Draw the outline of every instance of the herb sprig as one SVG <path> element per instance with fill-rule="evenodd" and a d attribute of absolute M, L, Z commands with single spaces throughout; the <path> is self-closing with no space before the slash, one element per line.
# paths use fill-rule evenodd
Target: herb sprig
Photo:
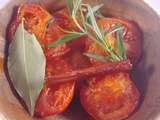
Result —
<path fill-rule="evenodd" d="M 64 30 L 66 33 L 67 34 L 61 37 L 57 40 L 56 41 L 51 43 L 46 46 L 48 48 L 54 47 L 60 44 L 61 44 L 74 40 L 79 37 L 86 35 L 92 40 L 96 43 L 103 49 L 107 52 L 105 53 L 109 53 L 109 56 L 105 57 L 98 54 L 87 53 L 83 54 L 93 59 L 95 59 L 103 62 L 106 61 L 118 61 L 127 59 L 124 46 L 123 43 L 123 28 L 119 25 L 115 25 L 114 29 L 112 31 L 108 32 L 103 32 L 103 30 L 101 30 L 96 21 L 96 17 L 101 17 L 99 10 L 103 5 L 99 5 L 92 7 L 88 4 L 86 4 L 82 3 L 82 0 L 67 0 L 68 6 L 70 13 L 71 17 L 73 20 L 73 21 L 80 31 L 81 32 L 70 31 Z M 106 36 L 112 35 L 112 33 L 115 33 L 116 35 L 116 42 L 115 40 L 118 49 L 118 53 L 114 50 L 110 44 L 109 44 Z"/>

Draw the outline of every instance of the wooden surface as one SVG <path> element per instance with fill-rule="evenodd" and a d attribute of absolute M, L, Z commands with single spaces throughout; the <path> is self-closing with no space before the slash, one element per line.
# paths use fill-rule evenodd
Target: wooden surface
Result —
<path fill-rule="evenodd" d="M 160 36 L 160 19 L 158 15 L 146 4 L 139 0 L 97 0 L 104 3 L 104 7 L 102 11 L 105 15 L 122 16 L 134 21 L 138 23 L 143 32 L 144 36 L 143 47 L 143 54 L 135 72 L 133 76 L 138 87 L 141 93 L 141 103 L 139 107 L 135 112 L 128 120 L 159 120 L 160 112 L 160 94 L 159 90 L 160 80 L 159 81 L 160 75 L 159 73 L 160 69 L 160 63 L 159 65 L 160 55 L 159 53 L 160 49 L 160 42 L 159 44 Z M 5 34 L 7 25 L 10 19 L 12 11 L 14 6 L 18 5 L 24 2 L 24 0 L 2 0 L 9 3 L 4 6 L 6 7 L 1 8 L 0 13 L 1 18 L 0 21 L 0 120 L 38 120 L 35 118 L 31 118 L 27 113 L 23 107 L 15 96 L 10 88 L 9 83 L 5 75 L 4 63 L 4 59 L 5 53 L 4 51 L 6 38 Z M 63 114 L 48 118 L 43 120 L 92 120 L 83 110 L 80 106 L 78 101 L 79 100 L 75 99 L 70 107 Z M 33 0 L 25 0 L 30 2 Z M 92 1 L 94 0 L 89 0 Z M 57 4 L 52 4 L 55 5 Z"/>

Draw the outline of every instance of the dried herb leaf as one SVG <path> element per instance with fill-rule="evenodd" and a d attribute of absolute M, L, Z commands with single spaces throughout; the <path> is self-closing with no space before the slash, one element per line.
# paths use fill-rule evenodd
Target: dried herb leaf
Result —
<path fill-rule="evenodd" d="M 73 1 L 71 0 L 67 0 L 67 5 L 69 9 L 70 13 L 71 14 L 72 14 L 73 8 Z"/>
<path fill-rule="evenodd" d="M 8 69 L 10 77 L 14 87 L 18 93 L 25 102 L 31 115 L 33 115 L 34 111 L 35 103 L 38 96 L 43 86 L 45 73 L 45 66 L 46 62 L 45 57 L 43 53 L 43 51 L 35 36 L 35 35 L 28 33 L 24 28 L 23 22 L 21 23 L 17 29 L 14 39 L 11 43 L 9 47 L 8 65 Z"/>
<path fill-rule="evenodd" d="M 119 35 L 117 36 L 118 46 L 119 46 L 118 48 L 121 53 L 120 54 L 115 51 L 109 44 L 107 41 L 105 36 L 107 35 L 111 35 L 113 33 L 122 29 L 121 27 L 116 28 L 108 32 L 103 32 L 101 28 L 98 25 L 96 21 L 97 14 L 98 16 L 99 17 L 104 17 L 100 14 L 99 9 L 103 6 L 102 4 L 97 6 L 92 7 L 88 4 L 84 4 L 82 1 L 82 0 L 70 0 L 69 2 L 68 0 L 68 4 L 71 4 L 71 1 L 72 1 L 73 8 L 71 14 L 72 12 L 71 16 L 73 20 L 73 21 L 79 30 L 86 35 L 92 40 L 101 46 L 109 55 L 107 60 L 112 62 L 113 61 L 119 61 L 127 58 L 125 54 L 125 49 L 122 49 L 125 47 L 121 46 L 124 44 L 119 40 L 121 39 Z M 81 13 L 79 17 L 77 14 L 77 12 L 79 12 Z M 64 43 L 62 42 L 58 42 L 57 40 L 58 44 Z M 95 59 L 97 58 L 94 55 Z M 93 56 L 92 57 L 93 59 Z"/>
<path fill-rule="evenodd" d="M 73 4 L 74 7 L 72 11 L 72 17 L 75 17 L 78 11 L 81 4 L 82 0 L 75 0 L 75 3 L 73 3 L 74 5 Z M 71 1 L 73 2 L 74 0 Z"/>
<path fill-rule="evenodd" d="M 84 55 L 90 58 L 94 59 L 98 61 L 105 62 L 107 62 L 107 59 L 103 56 L 99 54 L 93 53 L 84 53 Z"/>
<path fill-rule="evenodd" d="M 127 58 L 124 46 L 123 41 L 123 33 L 122 29 L 118 29 L 120 30 L 116 31 L 116 44 L 119 51 L 119 55 L 123 58 L 121 59 L 127 59 Z"/>
<path fill-rule="evenodd" d="M 99 11 L 103 6 L 105 4 L 101 4 L 99 5 L 93 6 L 92 9 L 93 12 L 96 16 L 97 11 L 99 15 Z M 86 16 L 88 18 L 89 17 L 88 12 Z"/>
<path fill-rule="evenodd" d="M 87 7 L 88 9 L 88 15 L 90 19 L 91 24 L 95 32 L 100 39 L 104 39 L 103 38 L 102 34 L 97 24 L 94 13 L 92 10 L 91 6 L 88 5 Z"/>
<path fill-rule="evenodd" d="M 47 48 L 51 48 L 61 44 L 63 44 L 67 42 L 69 42 L 84 35 L 86 34 L 75 32 L 71 32 L 61 37 L 57 40 L 56 40 L 53 42 L 45 46 Z"/>

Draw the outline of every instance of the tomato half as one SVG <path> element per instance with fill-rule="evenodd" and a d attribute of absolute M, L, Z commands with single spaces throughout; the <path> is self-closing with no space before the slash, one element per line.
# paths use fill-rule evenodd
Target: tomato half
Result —
<path fill-rule="evenodd" d="M 75 85 L 75 81 L 71 81 L 71 82 L 62 83 L 60 84 L 50 85 L 46 82 L 42 91 L 41 92 L 36 104 L 35 111 L 35 115 L 39 117 L 44 117 L 57 114 L 62 112 L 67 108 L 73 97 L 74 93 Z M 62 73 L 71 71 L 72 69 L 70 62 L 66 58 L 64 55 L 68 53 L 70 50 L 70 46 L 65 43 L 63 44 L 61 44 L 53 48 L 44 48 L 44 52 L 46 56 L 47 60 L 46 71 L 46 78 L 53 75 L 58 74 L 62 74 Z M 61 19 L 57 19 L 57 18 L 54 14 L 53 17 L 53 22 L 52 20 L 48 27 L 44 38 L 41 42 L 42 45 L 46 45 L 51 43 L 57 40 L 62 36 L 66 34 L 60 29 L 64 29 L 67 25 L 65 23 L 61 23 L 61 20 L 68 21 L 67 17 L 65 20 L 63 17 L 64 16 L 60 14 L 59 17 L 61 17 Z"/>
<path fill-rule="evenodd" d="M 81 90 L 80 95 L 81 103 L 84 108 L 91 116 L 97 120 L 121 120 L 128 117 L 134 110 L 138 103 L 139 97 L 139 93 L 133 82 L 131 81 L 128 73 L 114 73 L 103 76 L 91 78 L 87 83 Z"/>
<path fill-rule="evenodd" d="M 54 22 L 50 23 L 47 29 L 44 39 L 43 38 L 41 42 L 40 40 L 41 45 L 46 45 L 51 44 L 51 43 L 56 41 L 57 40 L 62 36 L 65 34 L 61 31 L 60 25 L 59 27 L 56 22 L 52 21 Z M 70 51 L 70 47 L 65 43 L 63 44 L 57 45 L 56 47 L 48 48 L 44 48 L 44 52 L 47 59 L 53 59 L 57 57 L 63 56 L 64 55 Z"/>
<path fill-rule="evenodd" d="M 56 19 L 56 18 L 51 15 L 39 5 L 35 4 L 26 4 L 21 6 L 18 9 L 16 17 L 12 20 L 10 25 L 9 28 L 8 34 L 9 40 L 12 40 L 16 31 L 17 27 L 22 20 L 23 17 L 24 19 L 25 25 L 25 29 L 29 32 L 34 33 L 36 36 L 41 45 L 46 45 L 56 40 L 65 34 L 61 31 L 61 28 L 58 23 L 62 22 L 61 21 Z M 48 59 L 49 59 L 52 57 L 62 56 L 63 55 L 69 51 L 69 46 L 68 48 L 66 44 L 62 44 L 54 48 L 46 49 L 44 49 L 45 54 Z M 68 21 L 67 18 L 66 21 Z"/>
<path fill-rule="evenodd" d="M 59 84 L 51 85 L 50 85 L 46 82 L 42 90 L 36 103 L 35 110 L 35 116 L 40 117 L 44 117 L 57 114 L 63 112 L 68 106 L 72 99 L 74 94 L 75 82 L 73 81 L 69 82 Z M 66 72 L 71 71 L 71 69 L 69 65 L 66 60 L 62 59 L 58 58 L 60 59 L 55 59 L 51 61 L 47 61 L 46 72 L 46 77 L 48 77 L 55 74 L 58 74 Z"/>
<path fill-rule="evenodd" d="M 64 9 L 57 12 L 53 13 L 53 18 L 49 25 L 47 29 L 46 34 L 44 38 L 41 42 L 41 44 L 46 45 L 46 44 L 50 44 L 56 40 L 58 40 L 58 39 L 68 33 L 64 32 L 65 30 L 70 31 L 78 31 L 78 30 L 72 19 L 70 17 L 67 9 Z M 84 42 L 85 40 L 84 38 L 80 38 L 78 39 L 68 43 L 61 44 L 53 48 L 44 49 L 46 57 L 52 59 L 52 58 L 64 55 L 70 51 L 76 48 L 80 49 L 84 48 L 85 44 Z"/>
<path fill-rule="evenodd" d="M 133 22 L 124 19 L 112 18 L 102 18 L 97 21 L 98 24 L 103 31 L 107 32 L 111 31 L 112 28 L 113 30 L 113 26 L 117 24 L 121 25 L 123 28 L 123 33 L 124 45 L 126 52 L 128 58 L 134 63 L 137 61 L 140 56 L 141 52 L 141 39 L 142 35 L 140 30 L 138 26 Z M 86 51 L 90 53 L 96 53 L 100 54 L 104 56 L 106 56 L 108 55 L 99 45 L 95 43 L 90 40 L 89 39 L 86 43 Z M 118 51 L 115 42 L 116 38 L 114 34 L 110 35 L 112 36 L 108 36 L 106 37 L 108 41 L 107 41 L 117 53 Z M 99 64 L 100 62 L 93 60 L 90 61 L 94 64 Z"/>
<path fill-rule="evenodd" d="M 14 18 L 11 24 L 9 31 L 9 38 L 11 41 L 17 28 L 22 19 L 23 18 L 24 18 L 25 24 L 25 29 L 30 32 L 35 34 L 40 44 L 43 46 L 52 42 L 56 40 L 64 34 L 60 29 L 60 26 L 56 23 L 59 21 L 53 21 L 52 23 L 51 19 L 54 19 L 50 14 L 38 5 L 32 4 L 26 4 L 19 7 L 18 10 L 16 18 Z M 70 82 L 52 85 L 50 85 L 46 82 L 37 100 L 35 108 L 35 116 L 42 117 L 44 117 L 57 114 L 63 112 L 67 107 L 71 101 L 74 94 L 75 83 L 76 82 L 72 81 Z M 46 57 L 46 72 L 45 76 L 46 78 L 53 75 L 58 74 L 59 74 L 73 70 L 72 69 L 70 65 L 70 63 L 62 56 L 65 54 L 70 50 L 65 43 L 54 48 L 49 49 L 45 48 L 43 49 Z"/>
<path fill-rule="evenodd" d="M 78 30 L 76 25 L 74 23 L 71 17 L 70 17 L 68 9 L 63 9 L 61 10 L 56 12 L 52 14 L 54 18 L 54 20 L 58 26 L 59 25 L 62 29 L 67 30 Z"/>
<path fill-rule="evenodd" d="M 76 25 L 71 17 L 70 18 L 69 11 L 67 9 L 63 9 L 59 11 L 54 13 L 53 15 L 54 19 L 54 20 L 56 23 L 56 24 L 60 26 L 63 30 L 72 31 L 80 32 L 80 31 Z M 79 38 L 70 42 L 69 41 L 69 46 L 73 49 L 80 49 L 84 47 L 85 45 L 86 37 L 83 37 Z"/>
<path fill-rule="evenodd" d="M 19 24 L 22 20 L 22 17 L 25 21 L 25 29 L 30 32 L 35 34 L 37 38 L 39 41 L 44 37 L 45 33 L 45 29 L 49 20 L 53 17 L 45 10 L 39 5 L 35 4 L 24 4 L 19 7 L 15 16 L 11 22 L 10 28 L 8 32 L 8 36 L 9 38 L 7 39 L 11 40 L 13 39 L 15 32 Z"/>

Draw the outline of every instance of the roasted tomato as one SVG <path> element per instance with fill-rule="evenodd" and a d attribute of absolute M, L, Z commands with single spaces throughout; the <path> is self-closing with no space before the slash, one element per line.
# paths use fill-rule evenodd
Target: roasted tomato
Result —
<path fill-rule="evenodd" d="M 73 21 L 69 16 L 69 14 L 67 10 L 68 9 L 64 9 L 62 10 L 61 10 L 57 12 L 53 13 L 53 19 L 50 23 L 47 29 L 47 31 L 45 37 L 42 41 L 41 44 L 46 45 L 46 44 L 50 44 L 52 42 L 56 40 L 62 36 L 66 34 L 63 30 L 71 31 L 75 30 L 73 31 L 78 31 L 78 30 Z M 85 39 L 81 38 L 83 39 L 78 39 L 73 41 L 73 42 L 61 44 L 57 46 L 54 48 L 50 48 L 43 50 L 45 51 L 45 55 L 50 58 L 55 58 L 53 57 L 61 56 L 67 53 L 72 49 L 72 52 L 74 48 L 76 48 L 80 49 L 85 46 L 85 42 L 84 44 Z"/>
<path fill-rule="evenodd" d="M 91 116 L 97 120 L 121 120 L 126 118 L 134 111 L 136 106 L 137 106 L 139 98 L 139 93 L 133 82 L 131 80 L 128 73 L 111 73 L 113 74 L 105 75 L 105 76 L 90 78 L 92 79 L 87 81 L 89 82 L 81 89 L 80 95 L 81 103 L 84 108 Z"/>
<path fill-rule="evenodd" d="M 81 69 L 86 68 L 90 66 L 91 66 L 89 59 L 87 57 L 83 55 L 83 51 L 79 49 L 78 49 L 71 51 L 68 56 L 69 56 L 70 62 L 71 66 L 72 64 L 72 69 L 76 69 L 75 70 L 77 69 Z"/>
<path fill-rule="evenodd" d="M 67 107 L 71 101 L 74 94 L 75 82 L 73 81 L 69 82 L 59 84 L 52 85 L 50 85 L 46 82 L 42 91 L 37 101 L 37 103 L 35 109 L 35 115 L 39 117 L 44 117 L 57 114 L 63 112 Z M 54 74 L 59 74 L 73 70 L 70 64 L 64 56 L 64 55 L 70 51 L 70 49 L 68 45 L 66 44 L 62 44 L 52 48 L 44 48 L 44 52 L 46 56 L 47 60 L 46 73 L 46 78 L 49 76 L 56 75 Z M 55 41 L 65 34 L 61 29 L 65 28 L 66 24 L 62 23 L 61 24 L 61 20 L 57 19 L 57 17 L 53 15 L 53 19 L 48 26 L 47 31 L 44 38 L 41 42 L 42 45 L 45 45 L 50 44 L 50 43 Z M 63 19 L 64 21 L 68 21 L 67 19 Z M 59 17 L 62 17 L 60 14 Z"/>
<path fill-rule="evenodd" d="M 54 20 L 58 26 L 59 25 L 62 29 L 67 30 L 78 30 L 76 25 L 74 23 L 72 19 L 69 14 L 69 11 L 67 9 L 63 9 L 59 11 L 52 14 L 54 18 Z"/>
<path fill-rule="evenodd" d="M 58 25 L 64 30 L 71 31 L 75 31 L 79 32 L 79 30 L 75 23 L 74 23 L 72 18 L 71 18 L 67 9 L 64 9 L 60 11 L 54 13 L 53 16 L 57 25 Z M 77 39 L 69 43 L 69 46 L 74 49 L 76 48 L 79 49 L 83 48 L 85 45 L 86 37 L 82 37 Z"/>
<path fill-rule="evenodd" d="M 83 54 L 83 50 L 81 49 L 73 49 L 73 50 L 68 53 L 70 54 L 67 54 L 68 60 L 69 58 L 69 62 L 71 65 L 73 70 L 81 69 L 86 68 L 91 66 L 89 59 L 85 56 Z M 76 86 L 75 93 L 77 95 L 79 95 L 79 91 L 81 87 L 82 85 L 83 87 L 83 83 L 84 79 L 82 78 L 80 78 L 80 79 L 76 81 L 76 85 L 75 88 Z"/>
<path fill-rule="evenodd" d="M 64 34 L 61 30 L 61 28 L 58 23 L 61 23 L 61 20 L 58 20 L 52 16 L 45 10 L 38 5 L 32 4 L 26 4 L 19 7 L 18 10 L 16 18 L 13 18 L 13 20 L 11 23 L 9 31 L 9 38 L 11 41 L 17 28 L 22 19 L 23 18 L 24 18 L 25 24 L 25 29 L 30 32 L 35 34 L 41 45 L 46 45 L 56 40 Z M 70 50 L 65 43 L 61 45 L 54 47 L 56 48 L 44 49 L 44 50 L 46 57 L 50 59 L 51 58 L 52 58 L 64 55 L 66 53 Z"/>
<path fill-rule="evenodd" d="M 47 84 L 47 81 L 45 84 L 40 94 L 36 103 L 35 110 L 35 116 L 40 117 L 44 117 L 57 114 L 63 112 L 67 107 L 71 101 L 74 94 L 74 92 L 75 82 L 73 81 L 65 83 L 64 83 L 52 85 Z M 62 59 L 59 58 L 55 59 L 51 60 L 53 61 L 47 61 L 46 72 L 46 78 L 49 76 L 56 74 L 59 74 L 65 72 L 71 71 L 71 70 L 70 66 L 69 66 L 67 61 L 61 58 Z"/>
<path fill-rule="evenodd" d="M 59 1 L 55 0 L 40 0 L 41 5 L 42 5 L 46 8 L 48 9 L 46 10 L 53 11 L 57 11 L 63 8 L 65 8 L 66 4 L 67 3 L 63 0 L 57 0 Z"/>
<path fill-rule="evenodd" d="M 64 34 L 61 30 L 60 26 L 58 26 L 56 22 L 52 21 L 54 22 L 50 23 L 47 29 L 44 39 L 42 39 L 41 43 L 40 41 L 41 45 L 45 45 L 50 44 L 55 41 L 59 39 L 60 37 L 64 35 Z M 66 44 L 64 43 L 65 44 L 61 44 L 55 47 L 51 48 L 44 48 L 45 55 L 47 58 L 48 59 L 53 59 L 55 58 L 63 55 L 70 51 L 70 47 Z"/>
<path fill-rule="evenodd" d="M 131 63 L 135 63 L 140 56 L 141 52 L 141 39 L 142 35 L 140 30 L 138 26 L 134 23 L 130 21 L 124 20 L 126 19 L 110 18 L 102 18 L 97 21 L 98 24 L 103 31 L 108 32 L 112 29 L 114 25 L 118 24 L 125 28 L 123 28 L 123 32 L 124 46 L 126 51 L 127 57 L 133 62 Z M 89 53 L 98 53 L 104 56 L 107 56 L 108 52 L 107 54 L 99 45 L 95 43 L 90 40 L 89 39 L 86 43 L 86 51 Z M 116 39 L 114 34 L 110 35 L 112 36 L 107 36 L 108 43 L 112 46 L 115 51 L 117 52 L 117 50 L 115 42 Z M 98 64 L 101 62 L 94 61 L 96 60 L 92 60 L 90 61 L 94 64 Z"/>
<path fill-rule="evenodd" d="M 18 9 L 17 14 L 16 12 L 16 16 L 17 17 L 13 18 L 13 20 L 9 28 L 10 28 L 9 31 L 9 36 L 8 34 L 9 40 L 12 40 L 14 35 L 17 28 L 17 27 L 22 20 L 23 17 L 25 21 L 25 28 L 30 32 L 34 33 L 39 41 L 44 37 L 45 33 L 45 29 L 48 23 L 48 21 L 53 17 L 50 14 L 39 5 L 35 4 L 24 4 L 26 5 L 21 5 Z"/>
<path fill-rule="evenodd" d="M 38 5 L 31 4 L 27 4 L 19 7 L 18 10 L 17 15 L 12 22 L 9 31 L 9 38 L 11 41 L 17 28 L 22 19 L 23 18 L 24 18 L 25 24 L 25 29 L 30 32 L 35 34 L 38 39 L 40 44 L 43 46 L 52 42 L 56 40 L 61 36 L 65 34 L 60 30 L 60 26 L 57 23 L 58 21 L 55 22 L 55 19 L 46 11 Z M 37 100 L 35 108 L 35 116 L 41 117 L 45 117 L 51 115 L 57 114 L 63 112 L 67 107 L 71 101 L 74 94 L 75 82 L 73 81 L 65 83 L 50 85 L 46 82 Z M 50 49 L 44 48 L 44 52 L 46 56 L 47 61 L 46 64 L 46 73 L 45 77 L 46 77 L 65 72 L 71 71 L 71 67 L 65 58 L 61 57 L 70 50 L 69 49 L 66 44 L 64 44 Z"/>

